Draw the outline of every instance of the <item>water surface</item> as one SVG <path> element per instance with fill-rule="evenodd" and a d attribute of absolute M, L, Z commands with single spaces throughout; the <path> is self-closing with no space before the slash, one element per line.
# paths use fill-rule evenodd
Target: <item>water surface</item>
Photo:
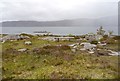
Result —
<path fill-rule="evenodd" d="M 83 34 L 92 33 L 90 32 L 96 33 L 96 32 L 99 27 L 2 27 L 2 33 L 13 34 L 25 32 L 25 33 L 29 33 L 33 34 L 34 31 L 46 31 L 54 33 L 52 34 L 66 35 L 70 34 L 79 35 Z M 114 34 L 118 34 L 118 27 L 104 27 L 104 28 L 106 31 L 111 30 L 115 31 L 114 32 Z"/>

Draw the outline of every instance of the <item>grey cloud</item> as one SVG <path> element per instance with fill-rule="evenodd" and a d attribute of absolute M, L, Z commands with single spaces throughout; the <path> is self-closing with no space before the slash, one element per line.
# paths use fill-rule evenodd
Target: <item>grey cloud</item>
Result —
<path fill-rule="evenodd" d="M 116 2 L 111 2 L 112 0 L 107 1 L 109 2 L 97 2 L 98 0 L 92 0 L 96 2 L 83 2 L 85 1 L 83 0 L 38 0 L 27 0 L 21 1 L 13 0 L 7 1 L 9 0 L 2 0 L 0 4 L 1 4 L 0 9 L 2 9 L 2 20 L 36 20 L 40 21 L 51 20 L 70 19 L 75 18 L 94 18 L 106 16 L 117 15 L 117 4 L 117 0 L 115 0 Z M 84 0 L 86 1 L 88 1 L 89 0 Z M 99 0 L 100 1 L 102 0 Z"/>

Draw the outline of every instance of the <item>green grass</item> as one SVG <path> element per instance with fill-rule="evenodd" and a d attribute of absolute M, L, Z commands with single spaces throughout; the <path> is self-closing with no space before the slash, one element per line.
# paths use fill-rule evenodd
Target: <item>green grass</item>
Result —
<path fill-rule="evenodd" d="M 120 51 L 120 46 L 119 48 L 120 44 L 109 44 L 105 47 L 108 49 L 110 49 L 116 51 Z"/>
<path fill-rule="evenodd" d="M 104 56 L 98 57 L 93 55 L 85 54 L 74 54 L 76 55 L 70 54 L 69 56 L 73 57 L 71 58 L 73 59 L 69 60 L 64 59 L 64 55 L 63 57 L 57 57 L 53 55 L 47 55 L 25 54 L 20 54 L 18 55 L 14 54 L 10 54 L 8 55 L 3 55 L 3 70 L 4 68 L 3 74 L 3 78 L 10 78 L 23 79 L 21 78 L 28 79 L 41 79 L 45 78 L 46 79 L 63 78 L 79 78 L 86 79 L 84 78 L 99 79 L 113 79 L 117 77 L 118 68 L 117 63 L 118 65 L 117 57 L 115 56 L 110 56 L 106 57 Z"/>
<path fill-rule="evenodd" d="M 2 44 L 3 46 L 3 50 L 5 50 L 11 48 L 15 49 L 26 48 L 31 49 L 37 47 L 42 47 L 47 44 L 54 45 L 66 44 L 70 44 L 74 42 L 63 41 L 57 42 L 44 40 L 32 39 L 27 39 L 29 40 L 25 40 L 11 41 L 7 41 L 6 43 Z M 25 45 L 24 42 L 26 41 L 31 41 L 32 43 L 32 45 Z"/>
<path fill-rule="evenodd" d="M 9 41 L 2 44 L 2 52 L 3 50 L 2 61 L 3 65 L 2 67 L 3 73 L 2 77 L 4 78 L 2 79 L 113 79 L 117 78 L 118 72 L 118 57 L 116 56 L 98 56 L 93 54 L 83 53 L 80 51 L 76 52 L 75 54 L 70 51 L 70 49 L 68 49 L 64 50 L 62 46 L 62 48 L 58 48 L 54 46 L 56 45 L 63 44 L 63 45 L 75 43 L 75 42 L 64 41 L 56 42 L 51 41 L 39 40 L 36 38 L 31 38 L 33 39 L 29 39 L 32 43 L 32 45 L 24 45 L 24 41 L 26 40 L 13 41 Z M 29 49 L 29 53 L 27 53 L 13 52 L 13 49 L 19 50 L 18 49 L 21 48 L 27 48 Z M 33 48 L 39 48 L 41 51 L 37 53 L 33 52 Z M 42 47 L 46 44 L 49 44 L 53 46 L 54 47 L 50 47 L 44 48 Z M 10 49 L 11 47 L 12 49 Z"/>

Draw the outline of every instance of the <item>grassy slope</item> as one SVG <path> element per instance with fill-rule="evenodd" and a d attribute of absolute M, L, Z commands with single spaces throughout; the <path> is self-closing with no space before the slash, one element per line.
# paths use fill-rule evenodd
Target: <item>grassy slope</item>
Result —
<path fill-rule="evenodd" d="M 58 52 L 59 55 L 57 57 L 54 53 L 46 54 L 28 54 L 24 53 L 18 54 L 14 54 L 10 52 L 5 52 L 3 55 L 3 68 L 2 66 L 3 72 L 3 78 L 7 78 L 26 79 L 42 79 L 46 78 L 47 79 L 52 78 L 50 79 L 59 78 L 77 78 L 82 79 L 86 78 L 99 79 L 103 79 L 107 78 L 108 79 L 112 79 L 117 77 L 118 67 L 118 57 L 116 56 L 100 56 L 92 55 L 85 53 L 83 53 L 79 51 L 75 54 L 74 54 L 68 50 L 64 50 L 64 52 Z M 44 46 L 44 44 L 58 45 L 59 44 L 69 44 L 74 42 L 71 42 L 51 42 L 40 40 L 35 39 L 31 39 L 32 43 L 32 45 L 30 46 L 24 45 L 24 40 L 17 41 L 13 42 L 14 41 L 10 42 L 10 41 L 3 44 L 3 52 L 10 48 L 18 49 L 21 48 L 27 48 L 31 50 L 34 48 L 32 47 L 40 47 Z"/>
<path fill-rule="evenodd" d="M 2 66 L 2 45 L 0 43 L 0 81 L 2 78 L 2 68 L 1 70 Z"/>

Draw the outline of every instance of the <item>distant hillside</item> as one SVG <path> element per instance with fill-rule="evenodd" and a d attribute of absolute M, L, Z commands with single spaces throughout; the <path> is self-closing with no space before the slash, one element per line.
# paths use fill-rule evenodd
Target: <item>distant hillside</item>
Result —
<path fill-rule="evenodd" d="M 117 26 L 117 21 L 118 23 L 117 18 L 118 17 L 103 17 L 105 18 L 93 19 L 87 19 L 83 18 L 79 19 L 67 20 L 53 21 L 6 21 L 1 23 L 3 27 L 40 27 L 53 26 L 57 26 L 55 27 L 60 26 L 102 26 L 100 25 L 105 26 Z"/>

